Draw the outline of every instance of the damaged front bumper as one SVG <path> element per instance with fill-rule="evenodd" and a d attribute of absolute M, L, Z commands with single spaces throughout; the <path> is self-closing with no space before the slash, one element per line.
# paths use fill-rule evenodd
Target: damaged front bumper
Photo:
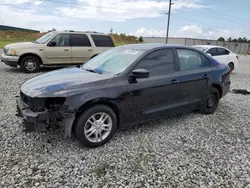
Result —
<path fill-rule="evenodd" d="M 17 116 L 23 118 L 23 125 L 25 129 L 26 132 L 40 132 L 45 131 L 55 126 L 64 127 L 65 133 L 65 137 L 71 137 L 72 129 L 73 124 L 75 119 L 75 114 L 73 113 L 65 113 L 61 111 L 47 111 L 35 112 L 31 110 L 27 104 L 25 104 L 19 97 L 16 99 L 17 105 Z"/>

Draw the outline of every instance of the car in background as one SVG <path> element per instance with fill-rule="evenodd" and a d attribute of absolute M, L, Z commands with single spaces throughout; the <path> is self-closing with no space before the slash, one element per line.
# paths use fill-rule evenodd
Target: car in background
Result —
<path fill-rule="evenodd" d="M 210 55 L 219 62 L 223 64 L 229 65 L 231 72 L 235 70 L 237 67 L 239 63 L 239 59 L 238 55 L 232 52 L 228 49 L 224 47 L 219 46 L 205 45 L 195 45 L 191 47 L 193 47 L 202 51 Z"/>
<path fill-rule="evenodd" d="M 176 45 L 148 44 L 134 44 L 113 48 L 99 55 L 80 66 L 62 69 L 50 72 L 33 78 L 27 81 L 21 86 L 20 95 L 17 99 L 18 109 L 18 115 L 24 119 L 24 125 L 31 131 L 51 129 L 58 126 L 64 127 L 66 137 L 74 136 L 82 145 L 89 147 L 96 147 L 105 143 L 113 136 L 117 129 L 130 125 L 170 115 L 197 110 L 205 114 L 211 114 L 217 109 L 220 99 L 228 93 L 230 89 L 230 70 L 228 66 L 219 63 L 214 59 L 202 52 L 191 47 Z"/>
<path fill-rule="evenodd" d="M 41 66 L 45 66 L 62 67 L 71 65 L 76 64 L 81 64 L 85 62 L 99 54 L 115 46 L 111 37 L 105 34 L 94 32 L 87 32 L 65 31 L 54 31 L 46 34 L 40 38 L 35 41 L 31 42 L 25 42 L 9 44 L 4 47 L 4 52 L 1 57 L 2 61 L 6 64 L 12 67 L 20 66 L 20 67 L 23 72 L 30 73 L 38 72 Z"/>

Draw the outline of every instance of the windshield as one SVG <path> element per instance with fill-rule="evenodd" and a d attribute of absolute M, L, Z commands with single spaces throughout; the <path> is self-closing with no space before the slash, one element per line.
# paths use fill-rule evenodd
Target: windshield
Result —
<path fill-rule="evenodd" d="M 91 70 L 101 74 L 106 73 L 117 74 L 122 72 L 127 68 L 139 57 L 144 53 L 144 51 L 131 49 L 127 49 L 118 47 L 119 48 L 113 48 L 95 57 L 84 64 L 83 64 L 82 68 L 87 70 Z"/>
<path fill-rule="evenodd" d="M 41 44 L 45 43 L 52 38 L 55 34 L 55 32 L 50 32 L 46 34 L 40 38 L 33 42 L 35 42 Z"/>
<path fill-rule="evenodd" d="M 204 47 L 199 47 L 195 46 L 193 47 L 201 51 L 205 52 L 208 48 Z"/>

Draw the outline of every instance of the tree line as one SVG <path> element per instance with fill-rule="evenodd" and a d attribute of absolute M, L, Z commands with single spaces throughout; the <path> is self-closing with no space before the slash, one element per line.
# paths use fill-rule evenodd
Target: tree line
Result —
<path fill-rule="evenodd" d="M 246 42 L 250 43 L 250 39 L 249 41 L 246 37 L 241 38 L 240 36 L 238 39 L 234 39 L 230 37 L 226 40 L 224 39 L 226 38 L 221 37 L 216 40 L 218 41 L 222 41 L 235 42 Z"/>

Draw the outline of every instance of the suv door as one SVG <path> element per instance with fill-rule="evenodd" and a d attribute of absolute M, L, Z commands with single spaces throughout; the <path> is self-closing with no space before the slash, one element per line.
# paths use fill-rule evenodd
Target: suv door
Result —
<path fill-rule="evenodd" d="M 179 62 L 179 74 L 177 78 L 176 77 L 177 81 L 176 85 L 178 85 L 182 98 L 180 102 L 182 103 L 189 108 L 191 104 L 195 107 L 199 104 L 202 98 L 205 94 L 208 88 L 208 82 L 211 75 L 210 61 L 205 56 L 198 52 L 193 50 L 187 49 L 180 49 L 176 49 L 176 50 Z"/>
<path fill-rule="evenodd" d="M 48 42 L 47 46 L 44 50 L 45 57 L 47 60 L 48 64 L 70 64 L 71 62 L 71 48 L 69 38 L 69 34 L 58 34 L 49 42 Z"/>
<path fill-rule="evenodd" d="M 136 69 L 146 69 L 149 73 L 149 78 L 137 79 L 136 82 L 127 81 L 127 91 L 125 103 L 128 110 L 124 113 L 127 115 L 125 120 L 128 124 L 134 121 L 139 122 L 142 120 L 149 119 L 160 116 L 166 113 L 170 110 L 175 107 L 177 101 L 179 101 L 179 97 L 178 88 L 173 82 L 178 75 L 176 68 L 176 63 L 174 54 L 174 50 L 170 48 L 160 49 L 154 51 L 147 55 L 133 68 L 128 76 L 128 78 L 132 71 Z"/>
<path fill-rule="evenodd" d="M 85 34 L 71 34 L 70 41 L 71 39 L 72 53 L 72 63 L 78 64 L 79 63 L 83 63 L 89 60 L 94 54 L 93 47 L 92 47 L 89 39 L 87 35 Z"/>

